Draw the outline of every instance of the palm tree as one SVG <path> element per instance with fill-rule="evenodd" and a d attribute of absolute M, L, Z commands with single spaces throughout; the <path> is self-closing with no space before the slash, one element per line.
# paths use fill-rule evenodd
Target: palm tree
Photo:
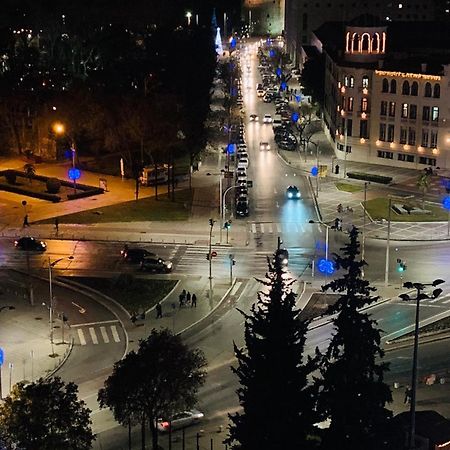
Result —
<path fill-rule="evenodd" d="M 24 171 L 29 180 L 30 184 L 32 183 L 32 178 L 35 176 L 36 172 L 35 168 L 33 164 L 28 163 L 24 165 Z"/>

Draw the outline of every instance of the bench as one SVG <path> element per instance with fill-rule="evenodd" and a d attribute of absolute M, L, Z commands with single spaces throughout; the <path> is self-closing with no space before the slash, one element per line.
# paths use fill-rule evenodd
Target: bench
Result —
<path fill-rule="evenodd" d="M 404 205 L 400 204 L 394 204 L 393 203 L 392 208 L 397 214 L 409 214 L 408 210 L 404 208 Z"/>

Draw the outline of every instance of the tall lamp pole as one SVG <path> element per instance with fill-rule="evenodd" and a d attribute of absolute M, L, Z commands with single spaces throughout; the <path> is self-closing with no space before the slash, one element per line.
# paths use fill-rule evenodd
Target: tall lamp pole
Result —
<path fill-rule="evenodd" d="M 209 239 L 209 251 L 208 255 L 209 265 L 209 298 L 211 302 L 212 296 L 212 234 L 215 221 L 214 219 L 210 218 L 209 221 L 210 228 Z"/>
<path fill-rule="evenodd" d="M 423 293 L 424 288 L 431 286 L 435 287 L 445 282 L 441 279 L 437 279 L 430 283 L 427 284 L 423 283 L 404 282 L 403 286 L 408 289 L 416 289 L 416 297 L 412 298 L 406 293 L 399 296 L 403 301 L 416 301 L 415 327 L 414 332 L 413 363 L 412 369 L 411 392 L 410 419 L 410 425 L 408 449 L 413 450 L 415 447 L 415 434 L 416 422 L 415 418 L 416 408 L 417 373 L 418 357 L 419 327 L 419 321 L 420 301 L 426 299 L 436 299 L 442 292 L 442 288 L 434 289 L 431 295 Z"/>
<path fill-rule="evenodd" d="M 367 188 L 370 183 L 366 181 L 364 184 L 364 193 L 363 214 L 363 218 L 362 239 L 362 247 L 361 258 L 364 262 L 365 258 L 365 241 L 366 233 L 365 235 L 366 225 L 366 212 L 367 192 Z M 364 266 L 362 266 L 362 275 L 364 278 Z"/>

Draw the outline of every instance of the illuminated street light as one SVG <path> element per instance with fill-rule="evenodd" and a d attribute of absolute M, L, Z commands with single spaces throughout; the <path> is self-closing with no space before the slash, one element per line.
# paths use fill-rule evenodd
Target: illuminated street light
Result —
<path fill-rule="evenodd" d="M 191 23 L 192 13 L 190 11 L 187 11 L 185 15 L 185 16 L 187 19 L 187 24 L 189 27 Z"/>
<path fill-rule="evenodd" d="M 61 135 L 65 134 L 65 127 L 63 123 L 59 122 L 55 122 L 52 126 L 52 128 L 55 134 L 60 135 Z"/>

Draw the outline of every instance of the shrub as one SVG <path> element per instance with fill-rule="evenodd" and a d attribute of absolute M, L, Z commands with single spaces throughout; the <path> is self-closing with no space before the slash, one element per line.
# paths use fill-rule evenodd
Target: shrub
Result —
<path fill-rule="evenodd" d="M 6 170 L 8 171 L 5 171 L 4 175 L 8 183 L 9 184 L 13 185 L 16 184 L 16 179 L 17 177 L 15 172 L 10 170 Z"/>
<path fill-rule="evenodd" d="M 61 186 L 61 182 L 56 178 L 48 178 L 46 182 L 47 192 L 52 194 L 56 194 L 59 193 Z"/>
<path fill-rule="evenodd" d="M 384 184 L 388 184 L 392 181 L 392 177 L 384 176 L 373 174 L 366 173 L 352 172 L 348 172 L 347 174 L 348 178 L 350 178 L 368 181 Z"/>

